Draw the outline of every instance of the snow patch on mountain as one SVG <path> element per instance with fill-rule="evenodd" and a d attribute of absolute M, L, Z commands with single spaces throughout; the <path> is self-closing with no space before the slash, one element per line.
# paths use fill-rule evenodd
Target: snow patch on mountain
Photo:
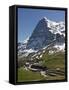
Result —
<path fill-rule="evenodd" d="M 49 54 L 50 55 L 54 53 L 56 52 L 52 50 L 51 50 L 50 49 Z"/>
<path fill-rule="evenodd" d="M 45 17 L 43 18 L 45 19 L 47 23 L 47 27 L 51 28 L 49 30 L 49 31 L 54 34 L 60 33 L 58 34 L 66 36 L 65 35 L 65 34 L 61 32 L 64 32 L 65 30 L 65 23 L 61 21 L 62 22 L 58 22 L 52 21 L 50 20 Z"/>
<path fill-rule="evenodd" d="M 29 53 L 38 52 L 36 50 L 30 49 L 26 49 L 22 52 L 26 52 Z"/>
<path fill-rule="evenodd" d="M 29 37 L 28 37 L 22 42 L 24 43 L 28 43 Z"/>
<path fill-rule="evenodd" d="M 64 51 L 65 49 L 65 43 L 61 45 L 55 45 L 54 48 L 57 48 L 59 52 L 60 51 Z"/>

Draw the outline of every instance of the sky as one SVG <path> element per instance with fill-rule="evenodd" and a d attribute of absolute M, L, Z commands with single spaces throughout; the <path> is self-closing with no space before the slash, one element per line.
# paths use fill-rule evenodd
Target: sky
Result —
<path fill-rule="evenodd" d="M 57 22 L 62 21 L 66 20 L 65 19 L 65 12 L 64 11 L 56 10 L 50 10 L 44 9 L 46 10 L 42 9 L 34 9 L 22 8 L 18 8 L 18 42 L 23 42 L 26 38 L 30 37 L 32 33 L 40 19 L 44 18 L 42 17 L 47 17 L 49 19 Z"/>

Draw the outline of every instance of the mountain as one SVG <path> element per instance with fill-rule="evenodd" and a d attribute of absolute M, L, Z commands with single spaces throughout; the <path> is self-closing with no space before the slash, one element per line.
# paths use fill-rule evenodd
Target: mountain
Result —
<path fill-rule="evenodd" d="M 54 40 L 56 40 L 56 43 L 61 44 L 63 44 L 65 40 L 64 41 L 65 37 L 65 26 L 64 22 L 57 22 L 59 23 L 52 21 L 49 20 L 45 17 L 43 18 L 39 21 L 32 34 L 30 38 L 29 39 L 28 43 L 27 44 L 27 49 L 33 48 L 31 49 L 37 50 L 38 48 L 38 50 L 48 45 Z"/>
<path fill-rule="evenodd" d="M 25 51 L 29 38 L 28 36 L 23 42 L 19 42 L 18 45 L 18 55 L 23 54 L 24 54 L 24 49 Z"/>
<path fill-rule="evenodd" d="M 29 39 L 29 37 L 27 37 L 23 42 L 23 43 L 27 43 Z"/>
<path fill-rule="evenodd" d="M 59 52 L 59 50 L 63 50 L 64 52 L 65 44 L 65 23 L 63 22 L 58 22 L 52 21 L 48 19 L 45 17 L 44 17 L 40 20 L 39 21 L 36 26 L 34 30 L 33 31 L 33 32 L 30 37 L 23 41 L 23 43 L 18 43 L 18 55 L 28 56 L 30 53 L 37 53 L 37 55 L 40 51 L 42 54 L 42 52 L 47 50 L 48 48 L 49 50 L 49 52 L 52 53 L 55 48 L 57 52 L 57 49 Z"/>

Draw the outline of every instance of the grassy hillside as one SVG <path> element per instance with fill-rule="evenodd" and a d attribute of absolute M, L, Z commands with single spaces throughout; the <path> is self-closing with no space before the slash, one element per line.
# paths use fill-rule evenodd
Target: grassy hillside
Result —
<path fill-rule="evenodd" d="M 18 82 L 22 82 L 25 81 L 23 82 L 28 81 L 41 80 L 60 80 L 65 78 L 65 76 L 64 75 L 60 76 L 62 75 L 51 76 L 47 75 L 47 77 L 42 76 L 39 72 L 35 72 L 29 71 L 31 70 L 26 71 L 23 66 L 21 67 L 19 67 L 18 70 Z M 55 53 L 50 55 L 46 52 L 41 59 L 42 61 L 42 66 L 45 66 L 49 68 L 49 69 L 53 69 L 60 68 L 60 70 L 64 71 L 65 65 L 65 57 L 64 53 L 60 52 Z"/>
<path fill-rule="evenodd" d="M 37 80 L 41 80 L 45 78 L 39 74 L 41 73 L 37 72 L 27 71 L 23 69 L 25 68 L 22 67 L 18 69 L 18 82 L 21 82 L 25 81 L 23 82 L 28 81 Z"/>
<path fill-rule="evenodd" d="M 65 56 L 63 52 L 58 52 L 50 55 L 47 53 L 44 54 L 42 58 L 43 62 L 43 65 L 49 67 L 47 68 L 52 68 L 50 69 L 55 68 L 60 68 L 64 69 L 65 67 L 65 63 L 64 65 L 65 61 Z"/>
<path fill-rule="evenodd" d="M 23 66 L 22 68 L 18 69 L 18 82 L 21 82 L 32 81 L 45 80 L 61 80 L 65 78 L 65 76 L 61 76 L 59 75 L 55 76 L 51 76 L 47 75 L 47 77 L 42 76 L 40 73 L 36 72 L 28 71 L 24 70 Z"/>

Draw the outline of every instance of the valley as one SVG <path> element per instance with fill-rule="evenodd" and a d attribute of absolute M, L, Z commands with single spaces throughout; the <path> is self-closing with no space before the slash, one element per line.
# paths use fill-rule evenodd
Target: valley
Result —
<path fill-rule="evenodd" d="M 58 22 L 52 21 L 46 18 L 46 17 L 42 17 L 44 18 L 40 19 L 32 33 L 30 37 L 25 40 L 21 43 L 20 41 L 18 44 L 18 82 L 34 81 L 47 80 L 64 80 L 65 78 L 65 23 L 60 21 L 61 22 Z"/>

